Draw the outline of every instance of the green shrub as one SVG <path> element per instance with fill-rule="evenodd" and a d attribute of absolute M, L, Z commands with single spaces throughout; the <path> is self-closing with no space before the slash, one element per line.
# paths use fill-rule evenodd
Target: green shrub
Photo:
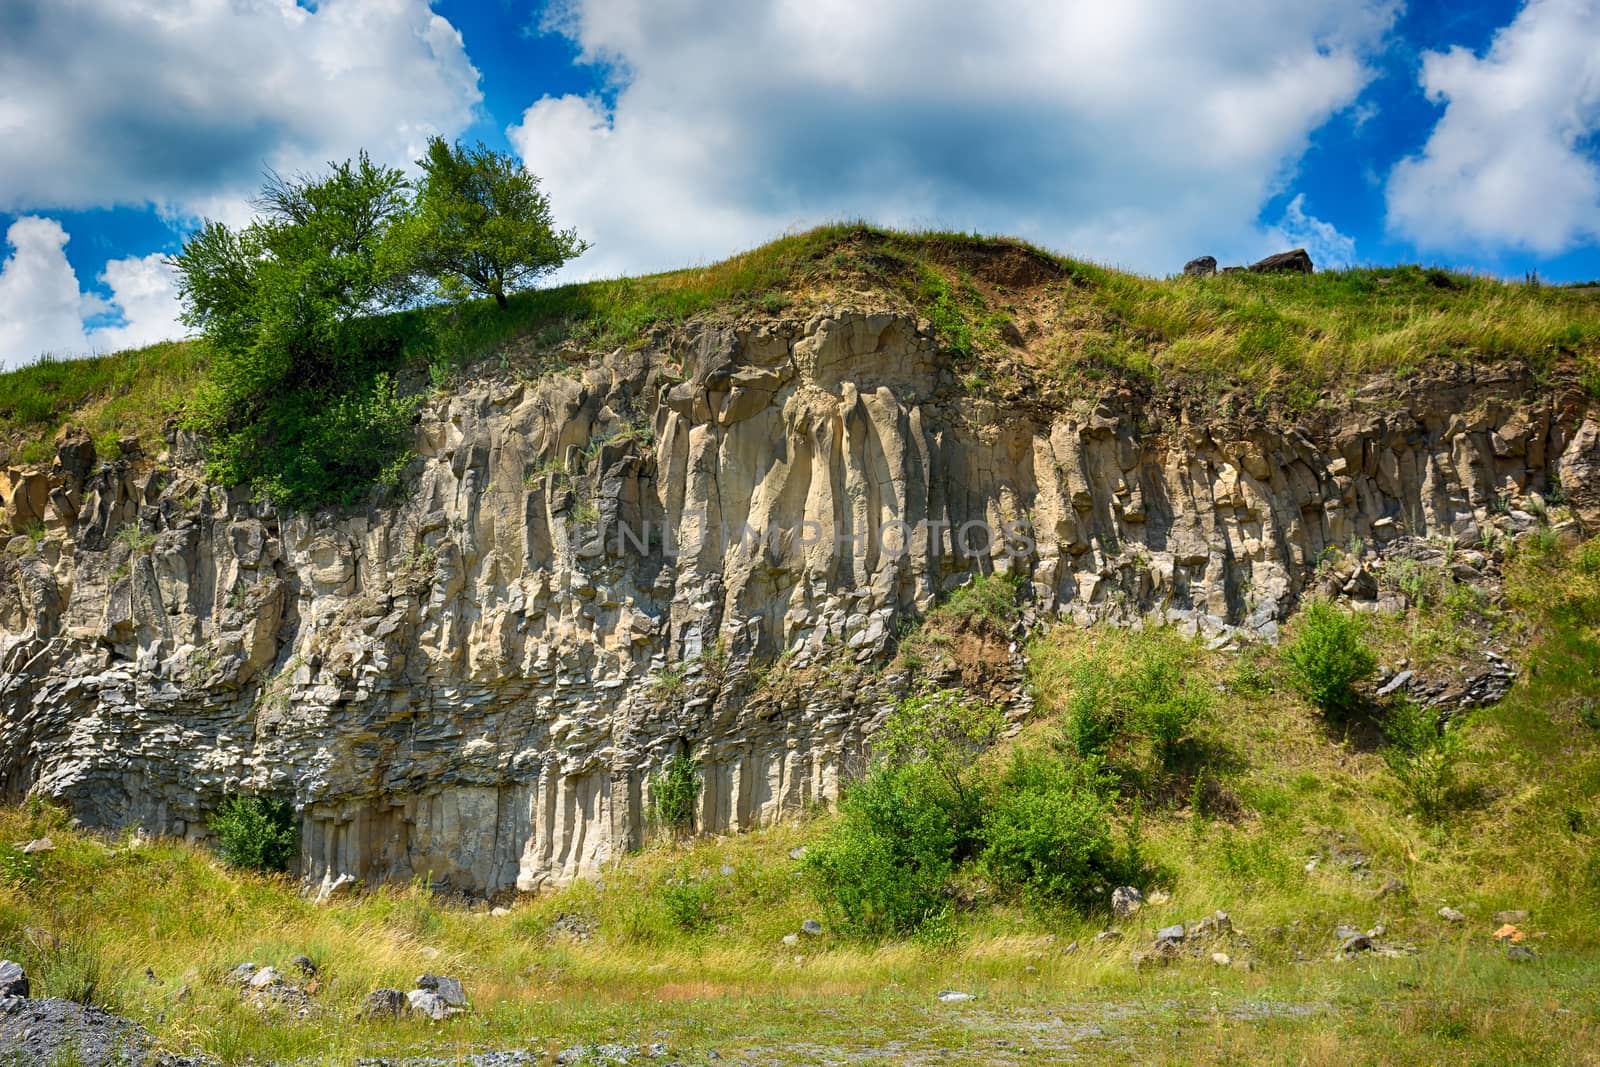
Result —
<path fill-rule="evenodd" d="M 982 792 L 977 757 L 995 743 L 1005 725 L 1004 711 L 996 704 L 970 699 L 959 690 L 940 690 L 904 698 L 872 741 L 876 760 L 893 767 L 925 765 L 942 787 L 943 799 L 959 834 L 967 835 L 976 825 Z"/>
<path fill-rule="evenodd" d="M 1363 622 L 1356 616 L 1343 612 L 1324 600 L 1313 600 L 1302 613 L 1295 636 L 1282 650 L 1294 686 L 1326 715 L 1336 718 L 1347 716 L 1360 708 L 1363 700 L 1356 687 L 1373 675 L 1376 665 L 1375 657 L 1365 642 Z"/>
<path fill-rule="evenodd" d="M 700 792 L 701 782 L 695 765 L 691 759 L 681 754 L 675 754 L 667 760 L 663 773 L 652 778 L 650 785 L 651 807 L 651 821 L 656 825 L 674 832 L 692 831 L 694 824 L 694 808 Z"/>
<path fill-rule="evenodd" d="M 1104 893 L 1121 873 L 1111 832 L 1111 809 L 1100 788 L 1093 761 L 1069 765 L 1054 756 L 1018 753 L 1002 778 L 983 816 L 981 865 L 997 888 L 1041 902 L 1083 907 L 1093 902 L 1096 889 Z"/>
<path fill-rule="evenodd" d="M 269 873 L 286 871 L 298 855 L 299 843 L 298 823 L 293 807 L 285 800 L 262 796 L 238 796 L 225 799 L 210 823 L 210 829 L 216 837 L 221 855 L 230 866 Z"/>
<path fill-rule="evenodd" d="M 668 918 L 674 927 L 686 933 L 698 933 L 709 929 L 715 922 L 715 908 L 717 900 L 717 886 L 708 880 L 697 878 L 681 870 L 676 875 L 666 880 L 658 889 L 659 898 Z"/>
<path fill-rule="evenodd" d="M 1128 635 L 1119 656 L 1103 651 L 1083 656 L 1074 663 L 1069 674 L 1070 694 L 1066 703 L 1065 735 L 1070 746 L 1085 759 L 1106 755 L 1119 736 L 1147 739 L 1159 766 L 1168 770 L 1196 725 L 1210 710 L 1212 695 L 1202 680 L 1189 672 L 1193 646 L 1168 629 Z"/>
<path fill-rule="evenodd" d="M 925 763 L 895 766 L 880 761 L 867 776 L 847 789 L 841 798 L 839 820 L 817 841 L 809 846 L 803 862 L 817 896 L 833 913 L 843 929 L 860 936 L 879 937 L 912 932 L 944 913 L 949 904 L 944 890 L 954 868 L 958 836 L 947 803 L 946 786 Z"/>
<path fill-rule="evenodd" d="M 1103 662 L 1095 657 L 1084 657 L 1075 664 L 1070 673 L 1070 695 L 1067 702 L 1064 729 L 1069 743 L 1075 752 L 1085 759 L 1103 756 L 1116 738 L 1122 722 L 1122 708 L 1117 699 L 1116 679 Z"/>
<path fill-rule="evenodd" d="M 952 591 L 938 610 L 944 616 L 970 623 L 981 621 L 1004 627 L 1015 621 L 1021 611 L 1020 595 L 1021 579 L 1016 575 L 990 574 L 976 577 Z"/>
<path fill-rule="evenodd" d="M 1381 754 L 1409 803 L 1419 815 L 1430 821 L 1438 821 L 1447 814 L 1458 779 L 1458 770 L 1464 747 L 1460 727 L 1442 727 L 1435 711 L 1403 699 L 1384 718 L 1383 727 L 1387 743 Z"/>

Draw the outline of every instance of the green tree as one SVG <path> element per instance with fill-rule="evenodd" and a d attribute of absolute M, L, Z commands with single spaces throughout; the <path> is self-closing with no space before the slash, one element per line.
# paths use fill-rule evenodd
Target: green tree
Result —
<path fill-rule="evenodd" d="M 240 230 L 208 221 L 174 259 L 186 323 L 203 331 L 210 353 L 209 376 L 192 411 L 193 425 L 210 437 L 209 473 L 228 486 L 243 484 L 291 508 L 352 502 L 376 482 L 397 480 L 414 405 L 396 395 L 392 380 L 381 376 L 397 362 L 401 343 L 392 323 L 376 315 L 416 297 L 415 271 L 399 228 L 410 212 L 409 185 L 400 171 L 374 164 L 364 152 L 319 178 L 270 176 L 256 204 L 260 216 Z"/>
<path fill-rule="evenodd" d="M 509 293 L 531 285 L 587 249 L 574 230 L 557 230 L 547 196 L 540 189 L 539 179 L 508 155 L 496 152 L 481 144 L 469 149 L 435 136 L 419 164 L 423 170 L 410 242 L 416 268 L 435 280 L 442 296 L 458 300 L 472 293 L 493 297 L 501 308 L 507 307 Z"/>

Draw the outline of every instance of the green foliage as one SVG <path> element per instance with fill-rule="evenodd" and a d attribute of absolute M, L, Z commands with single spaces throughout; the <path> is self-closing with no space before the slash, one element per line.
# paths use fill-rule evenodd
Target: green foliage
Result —
<path fill-rule="evenodd" d="M 1085 907 L 1094 901 L 1096 889 L 1102 894 L 1124 877 L 1111 834 L 1111 811 L 1093 760 L 1069 764 L 1054 755 L 1018 752 L 995 789 L 983 816 L 981 865 L 999 889 L 1023 894 L 1037 902 Z"/>
<path fill-rule="evenodd" d="M 65 999 L 87 1006 L 94 1005 L 105 1006 L 102 986 L 104 965 L 99 947 L 86 942 L 53 940 L 46 944 L 28 969 L 36 982 L 32 995 Z"/>
<path fill-rule="evenodd" d="M 1064 729 L 1069 744 L 1082 758 L 1105 756 L 1118 740 L 1147 742 L 1159 768 L 1170 769 L 1198 722 L 1211 710 L 1212 696 L 1204 681 L 1190 671 L 1194 646 L 1169 630 L 1154 630 L 1128 636 L 1125 647 L 1104 649 L 1077 657 L 1067 668 L 1070 692 L 1066 703 Z"/>
<path fill-rule="evenodd" d="M 1387 743 L 1382 753 L 1384 760 L 1411 806 L 1425 819 L 1438 822 L 1448 813 L 1458 781 L 1459 766 L 1464 749 L 1462 729 L 1458 722 L 1442 727 L 1435 712 L 1408 700 L 1402 700 L 1389 710 L 1382 723 Z"/>
<path fill-rule="evenodd" d="M 945 887 L 954 869 L 958 834 L 951 817 L 945 784 L 925 762 L 900 765 L 878 762 L 865 778 L 848 788 L 841 798 L 838 821 L 808 849 L 804 861 L 817 897 L 830 907 L 846 930 L 869 938 L 911 932 L 948 909 Z"/>
<path fill-rule="evenodd" d="M 547 197 L 540 191 L 539 180 L 509 155 L 493 151 L 480 143 L 473 149 L 435 137 L 429 143 L 427 153 L 418 163 L 424 171 L 417 198 L 415 215 L 406 228 L 416 267 L 435 280 L 442 296 L 456 300 L 475 294 L 493 298 L 501 309 L 508 307 L 508 294 L 531 285 L 589 247 L 571 230 L 557 231 Z"/>
<path fill-rule="evenodd" d="M 403 444 L 414 402 L 397 398 L 393 383 L 380 373 L 396 363 L 402 346 L 393 322 L 375 316 L 410 300 L 416 293 L 412 267 L 399 232 L 408 210 L 407 183 L 399 171 L 375 165 L 364 153 L 320 178 L 270 178 L 258 203 L 263 215 L 239 231 L 208 221 L 175 259 L 186 324 L 202 329 L 211 355 L 210 375 L 193 408 L 194 424 L 210 436 L 209 474 L 226 485 L 245 485 L 283 505 L 303 509 L 327 502 L 352 503 L 376 482 L 393 483 L 405 461 Z"/>
<path fill-rule="evenodd" d="M 925 766 L 944 788 L 957 831 L 964 833 L 976 822 L 977 807 L 981 798 L 979 769 L 976 757 L 994 744 L 1005 724 L 1004 712 L 998 705 L 971 699 L 959 690 L 941 690 L 912 696 L 903 699 L 873 741 L 876 760 L 893 767 Z"/>
<path fill-rule="evenodd" d="M 688 933 L 700 933 L 712 927 L 715 923 L 718 893 L 716 885 L 707 879 L 697 877 L 681 868 L 674 876 L 665 880 L 658 889 L 658 897 L 671 924 L 679 930 Z"/>
<path fill-rule="evenodd" d="M 37 880 L 39 873 L 38 865 L 30 855 L 24 853 L 20 847 L 7 843 L 0 843 L 0 885 L 19 887 L 27 886 Z"/>
<path fill-rule="evenodd" d="M 989 574 L 976 577 L 955 589 L 937 609 L 939 616 L 968 623 L 985 622 L 1001 627 L 1008 626 L 1017 619 L 1021 611 L 1019 596 L 1022 580 L 1015 575 Z"/>
<path fill-rule="evenodd" d="M 298 855 L 299 845 L 298 821 L 293 808 L 287 801 L 266 796 L 244 795 L 225 799 L 209 823 L 225 863 L 235 867 L 269 873 L 286 871 Z"/>
<path fill-rule="evenodd" d="M 650 783 L 651 821 L 674 832 L 691 831 L 694 825 L 694 810 L 701 788 L 699 773 L 693 761 L 685 755 L 675 753 L 666 763 L 663 773 L 652 778 Z"/>
<path fill-rule="evenodd" d="M 1326 601 L 1318 599 L 1311 602 L 1303 611 L 1293 639 L 1283 647 L 1283 656 L 1294 685 L 1312 703 L 1331 719 L 1345 717 L 1359 709 L 1363 701 L 1357 687 L 1373 675 L 1377 659 L 1366 643 L 1363 623 L 1358 617 L 1341 611 Z"/>

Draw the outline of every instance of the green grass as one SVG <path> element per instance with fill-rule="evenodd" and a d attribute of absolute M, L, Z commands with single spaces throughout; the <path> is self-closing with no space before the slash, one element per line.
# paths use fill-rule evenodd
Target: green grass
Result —
<path fill-rule="evenodd" d="M 43 463 L 51 457 L 50 439 L 68 420 L 90 432 L 102 458 L 116 458 L 119 437 L 135 437 L 151 455 L 164 449 L 161 433 L 163 423 L 195 389 L 206 367 L 202 347 L 191 342 L 169 342 L 120 353 L 75 360 L 43 358 L 31 364 L 0 374 L 0 439 L 11 445 L 13 461 Z"/>
<path fill-rule="evenodd" d="M 850 222 L 790 235 L 712 265 L 650 275 L 559 286 L 516 294 L 503 312 L 491 301 L 399 313 L 405 363 L 433 364 L 437 383 L 484 359 L 548 370 L 567 365 L 561 351 L 602 351 L 645 343 L 651 332 L 702 315 L 804 317 L 823 303 L 870 303 L 929 319 L 967 387 L 1056 397 L 1082 379 L 1114 374 L 1153 378 L 1194 376 L 1210 387 L 1245 386 L 1297 406 L 1312 404 L 1327 390 L 1352 387 L 1374 372 L 1409 373 L 1441 361 L 1521 361 L 1543 376 L 1568 374 L 1600 397 L 1600 294 L 1572 287 L 1531 286 L 1413 266 L 1321 272 L 1311 276 L 1239 274 L 1153 279 L 1061 257 L 1013 239 L 956 233 L 900 232 Z M 204 351 L 195 343 L 172 343 L 82 361 L 45 361 L 0 375 L 0 434 L 23 461 L 48 459 L 50 435 L 66 420 L 87 426 L 106 455 L 120 433 L 132 433 L 157 448 L 162 420 L 184 403 L 205 371 Z"/>

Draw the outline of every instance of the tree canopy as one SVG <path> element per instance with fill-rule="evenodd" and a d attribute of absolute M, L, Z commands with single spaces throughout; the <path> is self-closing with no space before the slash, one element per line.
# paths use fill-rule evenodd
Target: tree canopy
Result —
<path fill-rule="evenodd" d="M 227 486 L 243 485 L 281 505 L 295 508 L 354 503 L 375 485 L 395 487 L 409 456 L 406 448 L 417 400 L 400 396 L 393 377 L 404 351 L 401 325 L 385 312 L 415 305 L 430 294 L 459 301 L 477 293 L 495 297 L 504 308 L 506 293 L 528 285 L 586 247 L 572 231 L 556 232 L 538 181 L 509 158 L 479 147 L 469 151 L 435 138 L 422 165 L 425 173 L 417 188 L 398 170 L 373 163 L 365 151 L 319 176 L 268 176 L 255 206 L 259 216 L 239 230 L 208 220 L 174 259 L 186 323 L 202 331 L 211 356 L 208 379 L 191 411 L 191 423 L 210 438 L 209 474 Z"/>
<path fill-rule="evenodd" d="M 455 299 L 471 294 L 493 297 L 503 309 L 509 293 L 531 285 L 589 247 L 572 229 L 557 230 L 548 199 L 540 189 L 540 180 L 511 157 L 478 144 L 472 149 L 434 137 L 418 165 L 423 169 L 411 231 L 416 267 L 435 281 L 442 296 Z"/>

